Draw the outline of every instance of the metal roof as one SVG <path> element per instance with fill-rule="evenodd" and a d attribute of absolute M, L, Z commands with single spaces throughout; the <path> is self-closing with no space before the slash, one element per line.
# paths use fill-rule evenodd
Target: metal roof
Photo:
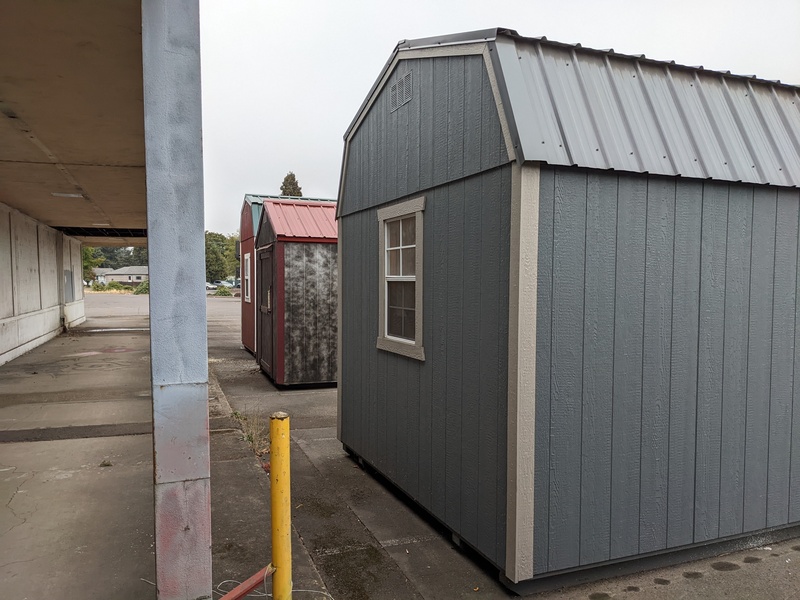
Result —
<path fill-rule="evenodd" d="M 800 186 L 800 88 L 783 84 L 653 60 L 547 41 L 509 35 L 497 37 L 496 46 L 510 117 L 522 159 L 551 164 L 787 186 Z"/>
<path fill-rule="evenodd" d="M 596 50 L 539 38 L 522 37 L 514 30 L 498 28 L 399 42 L 345 134 L 346 141 L 397 57 L 406 51 L 486 41 L 490 48 L 500 90 L 519 161 L 542 161 L 550 164 L 796 187 L 800 185 L 800 87 L 783 83 L 651 59 L 641 55 L 626 55 L 610 50 Z"/>
<path fill-rule="evenodd" d="M 278 239 L 288 239 L 293 240 L 308 239 L 337 240 L 337 224 L 335 218 L 336 206 L 335 202 L 305 201 L 284 198 L 274 199 L 264 199 L 263 206 L 272 227 Z"/>

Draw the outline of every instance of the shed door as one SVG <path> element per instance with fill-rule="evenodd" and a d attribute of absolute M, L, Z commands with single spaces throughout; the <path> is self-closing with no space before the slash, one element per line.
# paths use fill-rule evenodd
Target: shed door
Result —
<path fill-rule="evenodd" d="M 258 334 L 257 355 L 261 368 L 266 371 L 269 375 L 274 376 L 273 369 L 273 355 L 274 351 L 273 336 L 273 317 L 274 301 L 272 255 L 273 256 L 272 248 L 259 252 L 257 280 L 259 288 L 258 293 L 257 330 Z"/>

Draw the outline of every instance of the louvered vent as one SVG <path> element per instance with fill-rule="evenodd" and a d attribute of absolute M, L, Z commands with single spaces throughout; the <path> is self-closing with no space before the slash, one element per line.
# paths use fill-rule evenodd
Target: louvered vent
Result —
<path fill-rule="evenodd" d="M 412 97 L 412 72 L 409 72 L 398 80 L 395 84 L 391 86 L 390 94 L 391 112 L 393 112 L 410 101 Z"/>

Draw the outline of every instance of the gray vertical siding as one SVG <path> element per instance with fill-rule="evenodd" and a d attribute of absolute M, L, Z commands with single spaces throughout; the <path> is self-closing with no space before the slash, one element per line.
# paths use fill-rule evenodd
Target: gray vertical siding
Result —
<path fill-rule="evenodd" d="M 672 345 L 671 340 L 673 289 L 673 257 L 675 226 L 675 180 L 653 179 L 648 186 L 645 268 L 643 351 L 641 434 L 641 466 L 639 552 L 650 552 L 664 549 L 667 544 L 667 515 L 669 431 L 669 411 L 671 368 L 670 362 Z"/>
<path fill-rule="evenodd" d="M 499 567 L 503 566 L 505 551 L 505 507 L 508 311 L 508 274 L 510 223 L 511 166 L 505 166 L 427 191 L 424 215 L 424 362 L 377 349 L 378 227 L 376 208 L 341 217 L 340 234 L 343 240 L 342 271 L 343 301 L 342 358 L 342 442 L 375 466 L 403 490 Z"/>
<path fill-rule="evenodd" d="M 509 161 L 497 109 L 482 55 L 401 60 L 350 141 L 345 169 L 344 191 L 339 214 L 345 215 L 380 205 L 398 198 L 495 168 Z M 390 87 L 408 73 L 412 72 L 413 92 L 411 101 L 392 112 L 390 108 Z"/>
<path fill-rule="evenodd" d="M 611 520 L 610 559 L 637 553 L 639 542 L 640 475 L 641 448 L 643 343 L 647 193 L 646 180 L 639 178 L 618 178 L 618 208 L 614 328 L 613 365 L 612 422 Z M 554 365 L 550 368 L 555 372 L 559 367 Z"/>
<path fill-rule="evenodd" d="M 610 539 L 610 496 L 613 369 L 613 354 L 607 350 L 613 347 L 615 290 L 615 268 L 617 213 L 616 205 L 617 181 L 590 173 L 587 179 L 587 192 L 585 286 L 583 357 L 583 382 L 581 444 L 581 491 L 580 524 L 581 564 L 598 560 L 597 556 L 608 558 Z"/>
<path fill-rule="evenodd" d="M 336 380 L 337 323 L 336 318 L 337 292 L 337 245 L 326 243 L 288 243 L 284 244 L 285 268 L 285 345 L 284 353 L 285 380 L 286 384 L 328 382 Z"/>
<path fill-rule="evenodd" d="M 541 175 L 537 317 L 537 364 L 534 562 L 538 574 L 658 551 L 796 522 L 800 519 L 798 450 L 800 399 L 794 375 L 797 358 L 798 220 L 800 192 L 794 190 L 543 167 Z"/>
<path fill-rule="evenodd" d="M 745 531 L 766 527 L 766 506 L 769 423 L 768 403 L 770 394 L 771 350 L 772 345 L 775 245 L 776 194 L 774 190 L 758 188 L 754 191 L 753 225 L 751 261 L 747 392 L 746 413 L 743 520 Z"/>
<path fill-rule="evenodd" d="M 697 410 L 697 371 L 699 311 L 702 203 L 702 182 L 682 181 L 676 186 L 673 281 L 672 346 L 680 351 L 671 353 L 669 458 L 667 521 L 667 547 L 674 547 L 692 543 L 694 538 L 694 503 L 695 433 Z"/>
<path fill-rule="evenodd" d="M 564 433 L 550 440 L 549 565 L 551 569 L 564 569 L 579 552 L 581 457 L 581 408 L 582 384 L 585 244 L 569 244 L 572 235 L 586 236 L 586 177 L 573 184 L 561 178 L 555 179 L 553 221 L 554 239 L 552 265 L 552 362 L 565 367 L 552 372 L 550 404 L 550 430 Z"/>

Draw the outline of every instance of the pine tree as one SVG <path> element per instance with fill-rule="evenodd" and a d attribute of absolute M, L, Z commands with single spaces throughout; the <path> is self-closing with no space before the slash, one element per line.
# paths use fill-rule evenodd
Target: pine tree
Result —
<path fill-rule="evenodd" d="M 284 178 L 280 188 L 281 195 L 286 196 L 302 196 L 302 189 L 298 182 L 294 173 L 290 171 Z"/>

